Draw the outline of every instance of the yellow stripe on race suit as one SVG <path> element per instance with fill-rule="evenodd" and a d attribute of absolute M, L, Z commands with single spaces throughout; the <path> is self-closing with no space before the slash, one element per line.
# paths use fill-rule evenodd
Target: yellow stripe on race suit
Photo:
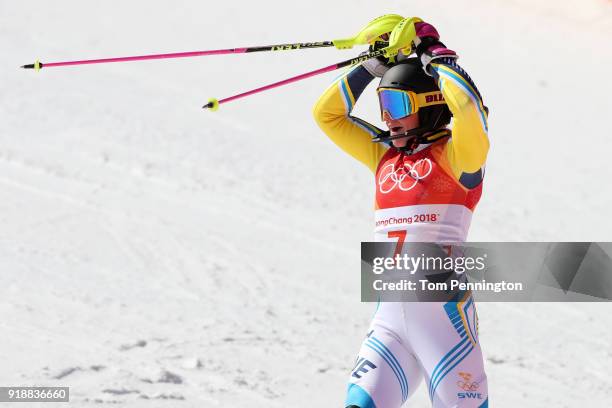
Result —
<path fill-rule="evenodd" d="M 472 332 L 469 323 L 468 318 L 465 314 L 464 309 L 465 304 L 470 300 L 471 295 L 471 291 L 466 291 L 461 301 L 457 302 L 457 309 L 459 313 L 463 327 L 464 327 L 466 334 L 473 345 L 475 346 L 477 345 L 477 341 L 475 337 L 476 334 Z"/>

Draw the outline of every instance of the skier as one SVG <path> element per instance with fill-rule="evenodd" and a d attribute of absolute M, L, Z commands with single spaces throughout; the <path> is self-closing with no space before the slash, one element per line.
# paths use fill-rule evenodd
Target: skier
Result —
<path fill-rule="evenodd" d="M 437 30 L 429 23 L 416 23 L 416 58 L 408 58 L 392 64 L 374 58 L 346 72 L 325 91 L 314 107 L 313 114 L 320 127 L 335 144 L 368 167 L 375 174 L 375 240 L 386 242 L 465 242 L 473 211 L 481 196 L 485 162 L 489 146 L 487 123 L 488 112 L 473 81 L 456 62 L 457 54 L 441 44 Z M 433 407 L 488 407 L 487 381 L 478 337 L 475 304 L 469 292 L 449 302 L 380 302 L 351 373 L 345 406 L 351 408 L 399 408 L 415 391 L 424 376 Z M 381 77 L 377 90 L 382 118 L 389 130 L 383 131 L 350 113 L 366 86 L 376 77 Z M 421 214 L 428 215 L 425 222 L 395 223 Z"/>

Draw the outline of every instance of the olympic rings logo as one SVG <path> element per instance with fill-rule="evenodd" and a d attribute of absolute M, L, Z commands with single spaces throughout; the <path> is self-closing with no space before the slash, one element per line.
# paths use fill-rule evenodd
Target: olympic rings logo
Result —
<path fill-rule="evenodd" d="M 466 391 L 476 391 L 479 387 L 479 383 L 475 382 L 468 382 L 458 381 L 457 384 L 458 387 Z"/>
<path fill-rule="evenodd" d="M 459 376 L 465 381 L 458 380 L 460 381 L 457 381 L 457 386 L 465 391 L 476 391 L 479 387 L 479 383 L 474 381 L 475 382 L 470 382 L 471 378 L 472 378 L 472 374 L 467 372 L 458 372 Z"/>
<path fill-rule="evenodd" d="M 433 167 L 429 158 L 425 158 L 417 161 L 413 164 L 404 162 L 402 166 L 396 169 L 394 163 L 390 163 L 381 170 L 378 181 L 379 191 L 383 194 L 387 194 L 397 187 L 402 191 L 409 191 L 417 185 L 419 180 L 422 180 L 429 176 Z M 386 188 L 385 185 L 389 180 L 393 181 Z"/>

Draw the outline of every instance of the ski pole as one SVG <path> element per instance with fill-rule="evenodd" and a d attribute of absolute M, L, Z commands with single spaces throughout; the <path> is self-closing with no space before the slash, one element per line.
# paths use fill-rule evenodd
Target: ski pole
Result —
<path fill-rule="evenodd" d="M 216 98 L 212 98 L 201 108 L 213 111 L 217 111 L 220 105 L 228 102 L 242 98 L 271 89 L 312 77 L 317 75 L 332 71 L 345 67 L 355 65 L 371 58 L 382 56 L 386 54 L 386 48 L 385 48 L 354 58 L 347 60 L 321 68 L 283 80 L 235 95 L 218 100 Z"/>
<path fill-rule="evenodd" d="M 391 58 L 398 54 L 400 51 L 409 49 L 407 56 L 412 52 L 413 41 L 416 36 L 415 23 L 423 21 L 420 18 L 416 17 L 402 19 L 393 29 L 389 37 L 389 45 L 381 49 L 372 51 L 361 56 L 347 60 L 277 82 L 219 100 L 215 98 L 211 98 L 202 108 L 217 111 L 220 105 L 234 100 L 242 98 L 271 89 L 295 82 L 321 74 L 339 69 L 345 67 L 355 65 L 372 58 L 383 56 L 387 58 Z"/>
<path fill-rule="evenodd" d="M 283 44 L 211 50 L 181 52 L 120 57 L 69 61 L 64 61 L 45 63 L 38 61 L 32 64 L 27 64 L 20 67 L 38 71 L 43 68 L 120 62 L 139 61 L 159 59 L 167 59 L 202 56 L 246 53 L 268 51 L 279 51 L 329 47 L 335 47 L 338 49 L 349 49 L 356 45 L 363 45 L 372 43 L 380 36 L 385 33 L 389 32 L 404 18 L 398 15 L 391 14 L 378 17 L 370 22 L 354 37 L 329 41 Z"/>
<path fill-rule="evenodd" d="M 281 44 L 266 46 L 261 46 L 237 48 L 210 50 L 171 53 L 143 55 L 83 60 L 67 61 L 44 63 L 39 61 L 21 66 L 21 68 L 38 70 L 51 67 L 82 65 L 121 62 L 139 61 L 159 59 L 169 59 L 190 57 L 231 54 L 236 54 L 263 51 L 270 51 L 293 50 L 310 48 L 329 47 L 334 46 L 334 43 L 330 41 L 307 43 Z"/>

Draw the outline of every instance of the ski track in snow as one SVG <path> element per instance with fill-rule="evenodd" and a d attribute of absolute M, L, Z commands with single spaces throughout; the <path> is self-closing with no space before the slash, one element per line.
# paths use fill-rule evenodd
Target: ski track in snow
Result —
<path fill-rule="evenodd" d="M 206 5 L 193 1 L 171 8 L 138 0 L 121 7 L 61 0 L 48 5 L 0 1 L 0 69 L 2 76 L 0 143 L 0 385 L 70 385 L 72 405 L 148 407 L 341 406 L 349 370 L 367 328 L 374 306 L 359 303 L 359 242 L 371 239 L 372 202 L 371 175 L 328 142 L 310 118 L 311 105 L 333 76 L 314 79 L 227 105 L 214 114 L 198 109 L 210 95 L 227 95 L 353 56 L 330 50 L 285 54 L 285 58 L 257 55 L 46 70 L 38 74 L 13 69 L 29 60 L 129 54 L 135 50 L 203 49 L 333 37 L 384 12 L 402 12 L 407 5 L 392 0 L 386 11 L 358 0 L 349 11 L 340 3 L 326 4 L 325 16 L 315 4 L 294 5 L 303 21 L 276 18 L 249 4 Z M 567 3 L 544 1 L 537 6 L 522 0 L 451 4 L 435 0 L 413 4 L 415 14 L 431 20 L 457 51 L 492 109 L 491 124 L 492 147 L 483 199 L 474 218 L 470 240 L 609 240 L 610 221 L 601 218 L 612 200 L 604 169 L 609 143 L 602 119 L 584 117 L 609 110 L 606 89 L 581 89 L 565 80 L 592 62 L 593 78 L 603 78 L 611 55 L 601 53 L 612 26 L 610 3 L 594 0 L 582 3 L 578 13 Z M 607 406 L 612 398 L 612 324 L 610 304 L 484 304 L 479 304 L 481 339 L 485 353 L 493 407 L 556 407 Z M 578 90 L 593 103 L 576 102 L 569 108 L 563 97 Z M 423 385 L 408 407 L 430 406 Z M 376 103 L 359 105 L 357 114 L 376 119 Z M 588 135 L 577 158 L 566 146 L 575 146 L 576 134 Z M 203 36 L 201 26 L 216 26 L 230 18 L 235 23 Z M 492 73 L 490 52 L 483 54 L 480 44 L 499 50 Z M 276 27 L 276 33 L 254 32 L 255 15 L 261 27 Z M 457 22 L 457 15 L 479 22 L 467 27 Z M 346 27 L 336 27 L 339 14 L 348 15 Z M 580 25 L 580 37 L 566 35 L 573 25 Z M 562 52 L 581 52 L 561 61 Z M 276 2 L 269 9 L 284 10 L 284 3 Z M 499 78 L 511 75 L 516 84 Z M 535 48 L 542 39 L 549 47 Z"/>

